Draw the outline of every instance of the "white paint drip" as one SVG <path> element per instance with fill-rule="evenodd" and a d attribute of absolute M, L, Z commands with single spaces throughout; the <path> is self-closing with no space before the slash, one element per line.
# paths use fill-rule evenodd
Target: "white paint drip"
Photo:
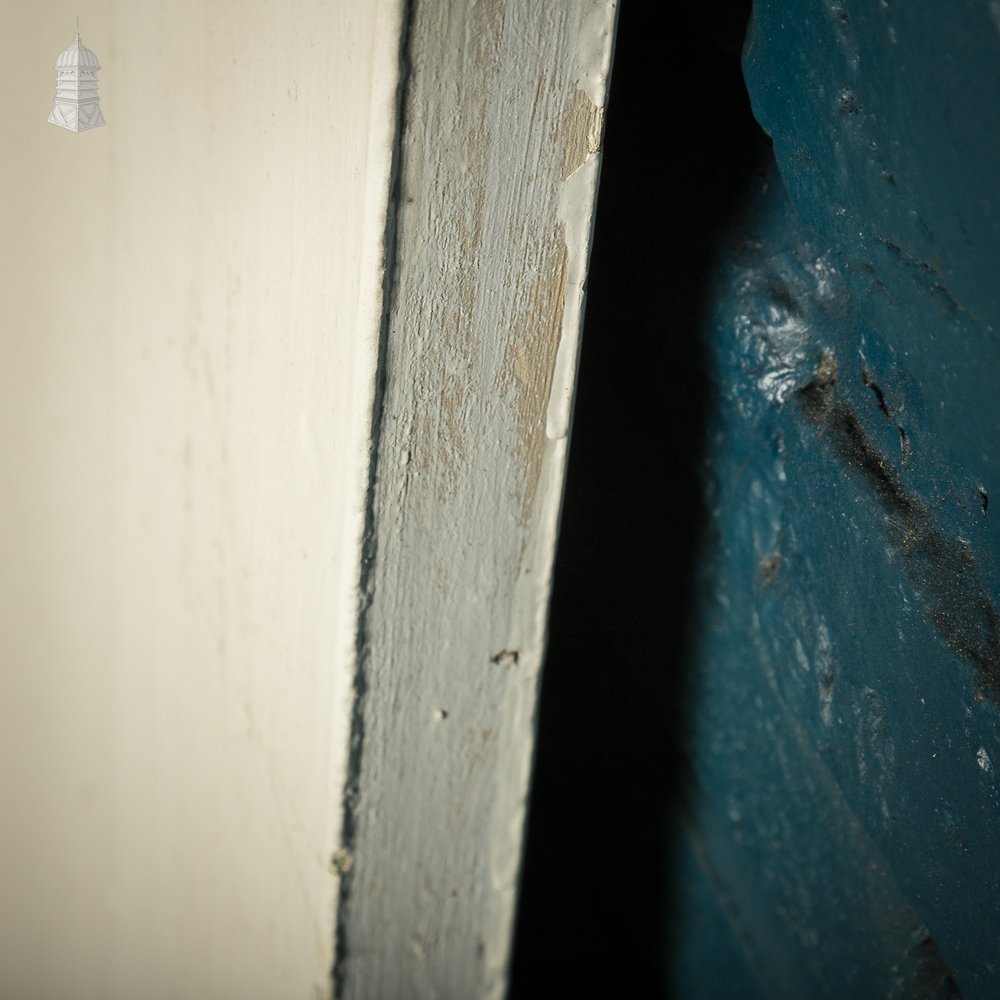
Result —
<path fill-rule="evenodd" d="M 836 282 L 838 278 L 838 274 L 834 265 L 828 255 L 820 255 L 806 265 L 807 270 L 815 280 L 815 290 L 817 297 L 825 301 L 834 297 L 837 292 Z"/>
<path fill-rule="evenodd" d="M 794 640 L 794 651 L 795 657 L 799 665 L 804 672 L 810 672 L 811 668 L 803 646 L 800 639 L 797 636 Z"/>

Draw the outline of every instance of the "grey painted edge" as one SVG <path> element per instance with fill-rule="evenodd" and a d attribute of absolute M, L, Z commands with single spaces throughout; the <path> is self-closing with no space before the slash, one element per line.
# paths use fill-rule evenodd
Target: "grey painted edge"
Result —
<path fill-rule="evenodd" d="M 612 0 L 560 0 L 542 5 L 525 0 L 414 2 L 409 4 L 403 34 L 404 76 L 386 241 L 385 298 L 372 437 L 373 454 L 361 572 L 356 675 L 342 841 L 333 863 L 340 880 L 334 992 L 341 997 L 501 997 L 505 992 L 534 737 L 535 712 L 563 484 L 616 12 Z"/>

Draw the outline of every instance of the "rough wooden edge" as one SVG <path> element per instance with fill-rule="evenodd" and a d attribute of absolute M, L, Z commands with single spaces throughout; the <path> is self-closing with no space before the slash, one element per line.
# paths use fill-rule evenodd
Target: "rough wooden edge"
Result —
<path fill-rule="evenodd" d="M 616 4 L 611 0 L 447 0 L 414 0 L 404 33 L 408 72 L 396 162 L 389 259 L 358 634 L 358 657 L 349 773 L 344 800 L 335 992 L 343 997 L 501 997 L 505 991 L 534 734 L 534 717 L 568 438 Z"/>

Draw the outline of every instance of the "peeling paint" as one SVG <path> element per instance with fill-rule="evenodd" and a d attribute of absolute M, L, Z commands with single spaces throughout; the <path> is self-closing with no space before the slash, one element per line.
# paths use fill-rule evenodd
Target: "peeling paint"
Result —
<path fill-rule="evenodd" d="M 572 411 L 572 399 L 577 370 L 585 293 L 585 278 L 592 234 L 593 216 L 584 211 L 585 206 L 593 203 L 600 169 L 599 153 L 594 153 L 563 183 L 560 194 L 558 215 L 563 224 L 567 249 L 566 272 L 566 287 L 556 361 L 546 419 L 546 435 L 551 440 L 562 440 L 568 435 Z"/>
<path fill-rule="evenodd" d="M 589 158 L 600 150 L 604 127 L 604 108 L 595 105 L 584 91 L 577 89 L 568 111 L 553 136 L 554 141 L 561 144 L 563 149 L 562 180 L 566 181 L 587 162 Z"/>
<path fill-rule="evenodd" d="M 559 225 L 549 236 L 529 243 L 529 265 L 525 270 L 526 284 L 515 291 L 517 306 L 498 381 L 500 388 L 512 386 L 516 397 L 515 461 L 520 472 L 516 494 L 522 522 L 529 523 L 546 448 L 545 415 L 552 388 L 558 348 L 562 331 L 567 279 L 568 254 L 563 226 Z"/>
<path fill-rule="evenodd" d="M 597 0 L 560 0 L 542 5 L 520 0 L 412 5 L 400 157 L 399 211 L 372 508 L 371 602 L 365 613 L 361 655 L 367 664 L 356 783 L 346 804 L 355 822 L 352 865 L 340 909 L 346 944 L 337 967 L 338 989 L 351 996 L 431 995 L 501 997 L 505 989 L 554 548 L 594 201 L 613 8 Z M 599 82 L 580 83 L 578 51 L 588 31 Z"/>

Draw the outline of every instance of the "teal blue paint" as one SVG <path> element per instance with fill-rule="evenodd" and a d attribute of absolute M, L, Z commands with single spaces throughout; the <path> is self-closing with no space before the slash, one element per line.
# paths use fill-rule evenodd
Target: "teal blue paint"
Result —
<path fill-rule="evenodd" d="M 711 526 L 702 573 L 703 602 L 692 728 L 692 863 L 681 890 L 695 900 L 706 877 L 718 888 L 739 960 L 730 964 L 731 996 L 748 984 L 770 997 L 984 997 L 1000 995 L 1000 725 L 997 708 L 1000 649 L 995 606 L 1000 598 L 1000 510 L 984 510 L 984 495 L 1000 491 L 1000 281 L 1000 127 L 1000 4 L 921 4 L 763 0 L 756 7 L 744 65 L 755 113 L 773 139 L 778 171 L 759 184 L 753 208 L 720 266 L 710 331 L 717 393 L 707 477 Z M 718 987 L 675 953 L 670 974 L 676 995 L 715 998 Z M 690 934 L 676 946 L 682 955 L 699 946 Z"/>
<path fill-rule="evenodd" d="M 753 941 L 741 927 L 735 935 L 732 923 L 732 900 L 703 858 L 699 858 L 691 839 L 681 841 L 676 864 L 688 876 L 680 881 L 678 894 L 674 900 L 674 921 L 680 945 L 672 953 L 668 974 L 671 979 L 685 987 L 676 991 L 677 996 L 696 995 L 717 998 L 738 997 L 742 1000 L 769 1000 L 770 993 L 759 991 L 764 987 L 747 964 Z M 694 985 L 694 992 L 688 993 L 685 988 Z"/>

